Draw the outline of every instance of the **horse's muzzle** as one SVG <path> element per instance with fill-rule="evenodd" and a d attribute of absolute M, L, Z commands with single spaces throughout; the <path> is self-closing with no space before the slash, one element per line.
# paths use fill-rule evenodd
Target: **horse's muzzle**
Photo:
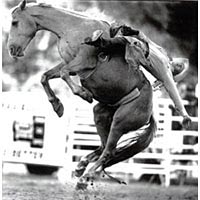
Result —
<path fill-rule="evenodd" d="M 20 57 L 24 56 L 24 54 L 21 46 L 10 45 L 9 48 L 9 52 L 12 57 Z"/>

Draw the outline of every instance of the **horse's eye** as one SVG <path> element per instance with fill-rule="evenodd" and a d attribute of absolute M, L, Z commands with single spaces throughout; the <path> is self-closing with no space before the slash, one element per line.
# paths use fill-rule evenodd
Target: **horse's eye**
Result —
<path fill-rule="evenodd" d="M 18 25 L 18 21 L 13 21 L 12 24 L 12 26 L 17 26 Z"/>

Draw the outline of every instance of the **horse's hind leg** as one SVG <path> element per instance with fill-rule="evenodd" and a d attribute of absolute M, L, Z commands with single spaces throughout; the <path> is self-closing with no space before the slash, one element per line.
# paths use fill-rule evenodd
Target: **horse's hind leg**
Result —
<path fill-rule="evenodd" d="M 114 112 L 114 109 L 107 106 L 103 104 L 99 103 L 94 107 L 93 111 L 94 113 L 94 120 L 96 127 L 98 135 L 99 134 L 101 141 L 101 146 L 96 150 L 90 154 L 82 158 L 78 165 L 76 169 L 76 176 L 80 177 L 84 172 L 87 166 L 90 162 L 94 162 L 99 159 L 99 158 L 103 151 L 106 145 L 107 140 L 111 125 Z"/>
<path fill-rule="evenodd" d="M 52 105 L 54 110 L 60 118 L 63 114 L 64 108 L 62 104 L 58 98 L 56 96 L 54 92 L 51 88 L 49 84 L 49 80 L 52 79 L 61 77 L 60 76 L 60 71 L 65 64 L 61 62 L 56 66 L 43 74 L 41 80 L 41 82 L 46 93 L 48 97 L 48 99 Z"/>

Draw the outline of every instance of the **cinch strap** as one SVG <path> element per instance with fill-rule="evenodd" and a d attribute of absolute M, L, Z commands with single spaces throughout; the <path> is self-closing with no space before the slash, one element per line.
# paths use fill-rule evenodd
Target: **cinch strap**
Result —
<path fill-rule="evenodd" d="M 110 105 L 109 103 L 109 106 L 115 107 L 126 104 L 135 99 L 138 97 L 139 97 L 140 93 L 139 89 L 137 88 L 135 88 L 135 89 L 131 91 L 128 95 L 124 96 L 124 97 L 114 104 Z"/>

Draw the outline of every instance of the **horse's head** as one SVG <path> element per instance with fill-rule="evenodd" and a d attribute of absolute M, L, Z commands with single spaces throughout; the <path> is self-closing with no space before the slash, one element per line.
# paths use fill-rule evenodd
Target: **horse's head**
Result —
<path fill-rule="evenodd" d="M 26 0 L 23 0 L 12 12 L 12 18 L 11 27 L 9 35 L 8 44 L 9 52 L 12 57 L 20 57 L 24 55 L 24 51 L 31 40 L 34 36 L 37 30 L 37 25 L 32 16 L 27 12 L 26 5 Z"/>

